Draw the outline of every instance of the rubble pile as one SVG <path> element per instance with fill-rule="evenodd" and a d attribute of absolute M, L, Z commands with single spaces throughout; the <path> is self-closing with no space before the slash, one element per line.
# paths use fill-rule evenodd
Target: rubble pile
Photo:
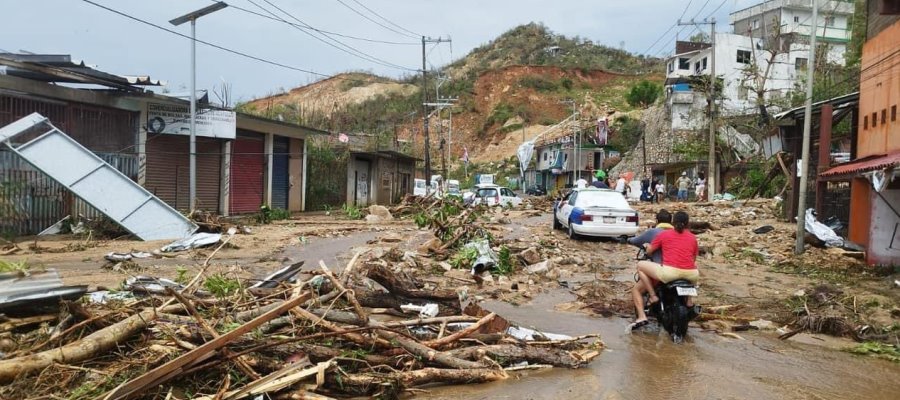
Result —
<path fill-rule="evenodd" d="M 582 367 L 598 356 L 603 344 L 593 335 L 576 337 L 540 332 L 521 327 L 482 309 L 462 292 L 435 288 L 408 276 L 390 253 L 362 260 L 358 253 L 337 275 L 321 261 L 317 270 L 301 272 L 302 263 L 290 265 L 249 286 L 233 286 L 220 276 L 205 276 L 203 270 L 187 284 L 149 278 L 131 279 L 126 291 L 98 293 L 62 303 L 54 313 L 21 306 L 0 319 L 0 384 L 0 398 L 30 398 L 77 394 L 77 398 L 109 398 L 237 399 L 263 395 L 267 398 L 324 398 L 328 396 L 374 396 L 393 398 L 416 386 L 428 384 L 464 384 L 508 379 L 521 369 Z"/>

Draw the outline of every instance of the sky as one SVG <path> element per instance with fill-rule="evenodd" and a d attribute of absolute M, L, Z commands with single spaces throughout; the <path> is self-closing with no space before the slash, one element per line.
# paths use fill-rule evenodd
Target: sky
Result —
<path fill-rule="evenodd" d="M 313 82 L 325 76 L 348 71 L 365 71 L 389 77 L 400 77 L 421 70 L 421 36 L 451 38 L 452 42 L 426 46 L 429 68 L 445 65 L 518 25 L 539 21 L 557 34 L 580 37 L 635 53 L 663 56 L 673 51 L 676 32 L 682 39 L 694 31 L 694 27 L 671 27 L 682 14 L 684 19 L 716 17 L 718 32 L 730 31 L 728 14 L 764 0 L 413 0 L 229 0 L 230 7 L 197 20 L 197 39 L 296 69 L 290 69 L 250 59 L 197 43 L 197 88 L 209 89 L 226 81 L 231 87 L 233 101 L 247 101 Z M 44 54 L 69 54 L 105 72 L 126 75 L 148 75 L 168 82 L 168 91 L 186 91 L 190 81 L 190 40 L 118 15 L 81 0 L 0 0 L 4 13 L 0 27 L 0 50 Z M 168 20 L 211 4 L 213 0 L 89 0 L 190 37 L 190 25 L 172 26 Z M 357 38 L 406 44 L 378 43 L 299 29 L 282 21 Z M 237 7 L 273 17 L 268 19 L 241 10 Z"/>

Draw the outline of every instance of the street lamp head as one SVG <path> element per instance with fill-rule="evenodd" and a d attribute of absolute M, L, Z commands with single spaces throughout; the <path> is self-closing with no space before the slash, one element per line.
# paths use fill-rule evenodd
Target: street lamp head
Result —
<path fill-rule="evenodd" d="M 171 20 L 169 22 L 173 25 L 177 26 L 190 21 L 195 20 L 205 15 L 218 11 L 227 7 L 228 5 L 224 2 L 216 2 L 216 3 L 198 10 L 191 12 Z"/>

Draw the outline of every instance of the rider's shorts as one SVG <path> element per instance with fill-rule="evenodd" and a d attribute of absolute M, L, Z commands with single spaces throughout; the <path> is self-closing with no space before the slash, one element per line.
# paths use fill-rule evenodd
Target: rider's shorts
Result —
<path fill-rule="evenodd" d="M 667 283 L 675 280 L 684 279 L 696 284 L 699 278 L 699 271 L 696 269 L 683 269 L 667 266 L 657 264 L 656 269 L 656 274 L 660 281 Z"/>

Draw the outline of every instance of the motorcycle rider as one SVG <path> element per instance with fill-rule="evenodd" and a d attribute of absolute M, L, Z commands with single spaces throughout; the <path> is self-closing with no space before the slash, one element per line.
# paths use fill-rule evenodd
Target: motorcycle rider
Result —
<path fill-rule="evenodd" d="M 643 298 L 640 293 L 649 293 L 649 303 L 653 304 L 659 300 L 655 293 L 651 279 L 665 283 L 680 279 L 687 280 L 695 284 L 699 278 L 699 273 L 695 262 L 699 250 L 696 238 L 688 229 L 689 217 L 685 211 L 679 211 L 674 214 L 673 221 L 674 229 L 664 230 L 658 233 L 649 244 L 643 243 L 647 254 L 651 256 L 662 250 L 661 263 L 650 261 L 639 261 L 637 266 L 638 282 L 636 286 L 632 291 L 637 315 L 636 319 L 632 325 L 632 329 L 646 325 L 648 320 L 644 310 Z M 691 307 L 692 303 L 690 297 L 688 297 L 686 306 Z"/>

